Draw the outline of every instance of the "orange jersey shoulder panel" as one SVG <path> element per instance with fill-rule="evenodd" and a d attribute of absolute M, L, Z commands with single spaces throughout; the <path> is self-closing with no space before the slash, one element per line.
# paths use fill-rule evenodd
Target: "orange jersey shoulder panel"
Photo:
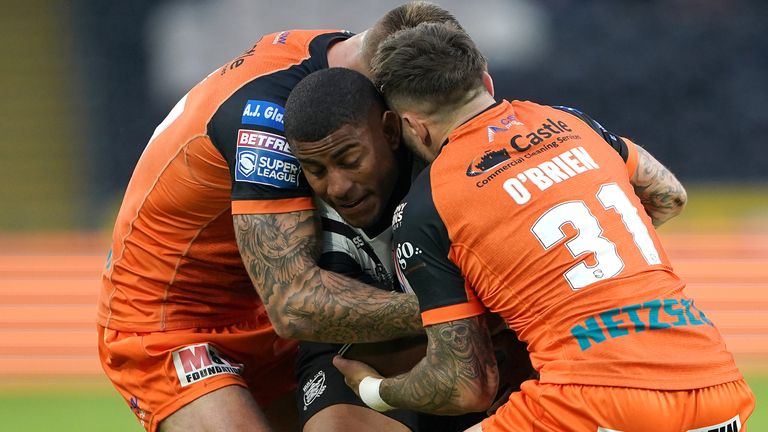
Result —
<path fill-rule="evenodd" d="M 336 30 L 293 30 L 267 35 L 242 55 L 210 74 L 184 96 L 155 131 L 138 162 L 125 194 L 114 228 L 110 262 L 103 274 L 98 313 L 98 323 L 109 328 L 133 331 L 153 331 L 178 328 L 219 326 L 250 319 L 265 312 L 242 262 L 236 243 L 232 221 L 233 207 L 240 213 L 278 213 L 313 209 L 308 186 L 303 183 L 297 163 L 292 165 L 290 150 L 281 135 L 282 117 L 280 110 L 293 84 L 314 70 L 327 67 L 327 47 L 332 41 L 350 37 Z M 238 179 L 237 169 L 245 173 L 249 154 L 255 155 L 254 163 L 264 171 L 259 179 L 253 174 Z M 278 155 L 272 159 L 264 155 Z"/>

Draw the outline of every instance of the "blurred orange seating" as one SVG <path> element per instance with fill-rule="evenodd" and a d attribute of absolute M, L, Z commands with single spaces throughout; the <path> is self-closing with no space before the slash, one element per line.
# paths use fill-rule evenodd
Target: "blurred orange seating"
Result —
<path fill-rule="evenodd" d="M 0 376 L 55 375 L 101 375 L 101 369 L 97 359 L 95 321 L 100 273 L 105 260 L 109 239 L 97 234 L 72 234 L 0 235 Z"/>
<path fill-rule="evenodd" d="M 99 277 L 105 258 L 108 240 L 98 235 L 69 234 L 28 236 L 0 235 L 0 376 L 20 375 L 101 375 L 96 352 L 95 303 L 98 295 Z M 768 235 L 762 236 L 661 234 L 675 269 L 689 282 L 687 292 L 717 325 L 740 362 L 756 362 L 764 365 L 768 356 L 768 240 Z"/>

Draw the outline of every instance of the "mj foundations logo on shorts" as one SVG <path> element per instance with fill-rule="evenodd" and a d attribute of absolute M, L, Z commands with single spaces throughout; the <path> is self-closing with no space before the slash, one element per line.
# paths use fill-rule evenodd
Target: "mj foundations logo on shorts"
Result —
<path fill-rule="evenodd" d="M 201 344 L 184 347 L 172 353 L 174 365 L 182 387 L 186 386 L 213 376 L 225 374 L 237 375 L 241 376 L 243 371 L 243 365 L 226 359 L 215 348 L 209 344 Z"/>

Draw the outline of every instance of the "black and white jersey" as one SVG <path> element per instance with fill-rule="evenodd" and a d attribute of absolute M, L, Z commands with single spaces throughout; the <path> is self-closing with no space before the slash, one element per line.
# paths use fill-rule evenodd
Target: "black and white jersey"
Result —
<path fill-rule="evenodd" d="M 320 267 L 340 273 L 386 290 L 395 289 L 394 279 L 392 269 L 392 232 L 390 227 L 374 237 L 369 237 L 363 230 L 348 225 L 343 219 L 331 206 L 320 199 L 315 197 L 315 202 L 321 221 L 323 231 L 322 236 Z"/>

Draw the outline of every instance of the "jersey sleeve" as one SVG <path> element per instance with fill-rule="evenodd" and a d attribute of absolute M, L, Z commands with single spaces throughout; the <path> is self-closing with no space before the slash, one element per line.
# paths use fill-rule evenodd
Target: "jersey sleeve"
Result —
<path fill-rule="evenodd" d="M 405 199 L 396 210 L 393 217 L 394 261 L 397 276 L 403 290 L 417 294 L 424 326 L 461 319 L 483 314 L 486 310 L 465 281 L 459 268 L 449 257 L 451 245 L 447 229 L 433 202 L 428 167 L 416 181 Z"/>
<path fill-rule="evenodd" d="M 327 50 L 330 43 L 336 40 L 349 38 L 350 34 L 339 32 L 329 32 L 317 35 L 309 42 L 308 51 L 287 51 L 279 56 L 270 53 L 273 46 L 281 46 L 280 33 L 272 44 L 258 44 L 253 54 L 257 60 L 273 70 L 265 73 L 254 72 L 255 77 L 241 86 L 222 103 L 207 125 L 207 132 L 214 145 L 228 163 L 231 178 L 232 214 L 267 213 L 279 213 L 314 209 L 311 190 L 302 172 L 300 164 L 292 152 L 284 134 L 284 107 L 290 92 L 300 80 L 313 72 L 327 67 Z"/>
<path fill-rule="evenodd" d="M 233 214 L 272 213 L 312 209 L 311 190 L 303 176 L 297 159 L 292 153 L 284 136 L 283 121 L 284 106 L 287 95 L 283 96 L 279 90 L 280 72 L 258 78 L 242 87 L 221 106 L 209 124 L 208 133 L 214 143 L 228 163 L 232 182 L 231 193 Z"/>
<path fill-rule="evenodd" d="M 628 174 L 631 178 L 637 168 L 638 156 L 636 146 L 633 142 L 625 138 L 619 136 L 607 130 L 599 123 L 586 114 L 579 110 L 574 108 L 563 106 L 554 106 L 553 108 L 558 109 L 573 115 L 588 125 L 606 141 L 622 158 L 626 165 Z"/>

